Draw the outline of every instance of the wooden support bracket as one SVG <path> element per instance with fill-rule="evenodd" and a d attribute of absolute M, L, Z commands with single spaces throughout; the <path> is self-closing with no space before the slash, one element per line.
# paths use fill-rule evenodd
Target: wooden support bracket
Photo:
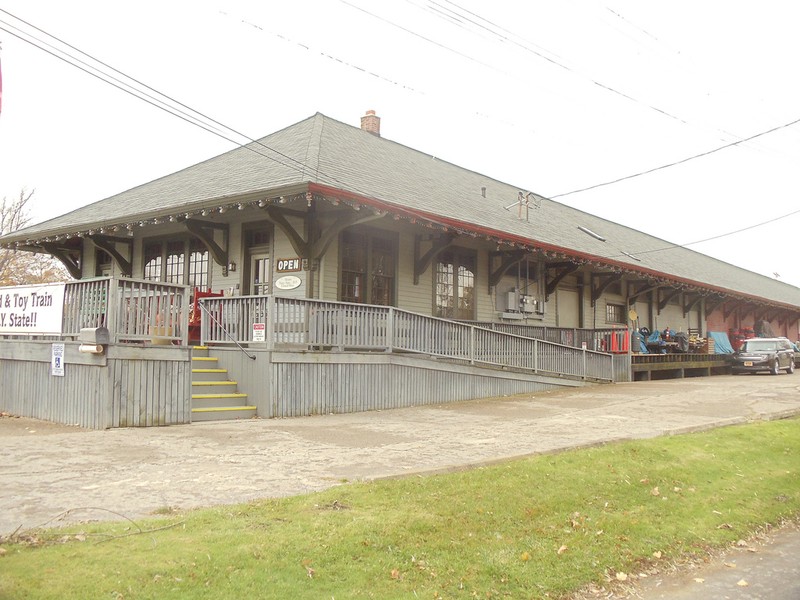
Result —
<path fill-rule="evenodd" d="M 87 237 L 95 246 L 109 254 L 116 263 L 123 276 L 132 277 L 132 265 L 131 261 L 122 256 L 116 247 L 116 243 L 123 243 L 127 245 L 129 249 L 129 254 L 132 255 L 133 240 L 128 237 L 121 237 L 101 235 L 91 235 Z"/>
<path fill-rule="evenodd" d="M 82 251 L 53 243 L 41 243 L 40 248 L 60 261 L 65 267 L 71 276 L 75 279 L 81 279 L 82 271 L 81 265 L 82 261 Z"/>
<path fill-rule="evenodd" d="M 716 296 L 712 298 L 706 297 L 705 308 L 705 318 L 708 319 L 711 314 L 719 307 L 723 305 L 725 301 L 724 297 Z"/>
<path fill-rule="evenodd" d="M 628 305 L 630 306 L 634 305 L 637 300 L 642 296 L 660 288 L 660 285 L 652 285 L 648 284 L 628 296 Z"/>
<path fill-rule="evenodd" d="M 513 251 L 505 251 L 490 253 L 489 258 L 490 263 L 489 288 L 490 294 L 492 288 L 496 286 L 509 269 L 523 261 L 528 253 L 523 250 L 515 250 Z M 502 260 L 498 268 L 493 271 L 491 270 L 492 264 L 492 258 L 500 256 Z"/>
<path fill-rule="evenodd" d="M 578 270 L 578 265 L 568 262 L 563 262 L 559 263 L 551 263 L 546 266 L 546 270 L 553 269 L 557 269 L 552 279 L 546 279 L 545 301 L 549 300 L 550 295 L 554 292 L 558 285 L 565 277 Z"/>
<path fill-rule="evenodd" d="M 669 301 L 676 296 L 681 293 L 680 290 L 667 289 L 660 300 L 657 304 L 659 314 L 666 306 Z"/>
<path fill-rule="evenodd" d="M 205 221 L 194 219 L 185 219 L 183 222 L 189 232 L 199 239 L 206 247 L 215 262 L 222 267 L 223 275 L 227 275 L 228 262 L 229 254 L 228 250 L 229 226 L 227 223 L 220 223 Z M 223 233 L 223 242 L 222 246 L 218 244 L 214 238 L 213 230 L 221 230 Z"/>
<path fill-rule="evenodd" d="M 592 273 L 591 278 L 591 305 L 594 306 L 596 302 L 607 288 L 616 281 L 620 281 L 622 278 L 621 274 L 615 273 Z M 597 280 L 597 284 L 595 287 L 595 278 Z"/>
<path fill-rule="evenodd" d="M 420 275 L 426 271 L 435 257 L 437 255 L 452 244 L 456 238 L 455 234 L 447 233 L 431 239 L 431 248 L 422 256 L 421 251 L 422 236 L 416 234 L 414 245 L 414 276 L 413 281 L 416 286 L 419 282 Z"/>
<path fill-rule="evenodd" d="M 691 295 L 686 293 L 683 310 L 683 316 L 685 317 L 696 307 L 698 303 L 702 300 L 703 296 L 699 294 Z"/>
<path fill-rule="evenodd" d="M 271 221 L 276 224 L 287 237 L 296 253 L 300 258 L 310 258 L 309 253 L 309 243 L 303 237 L 288 221 L 285 216 L 283 211 L 274 206 L 268 206 L 265 209 Z"/>
<path fill-rule="evenodd" d="M 333 223 L 325 227 L 319 239 L 314 242 L 311 254 L 313 259 L 320 261 L 327 251 L 330 245 L 345 228 L 369 222 L 383 217 L 384 214 L 373 213 L 361 214 L 360 212 L 352 211 L 348 213 L 342 213 L 338 215 Z"/>

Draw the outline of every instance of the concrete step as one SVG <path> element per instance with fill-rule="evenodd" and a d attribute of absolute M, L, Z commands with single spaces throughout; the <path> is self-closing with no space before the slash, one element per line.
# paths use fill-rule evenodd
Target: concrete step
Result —
<path fill-rule="evenodd" d="M 192 388 L 193 394 L 233 394 L 238 393 L 238 385 L 236 381 L 192 381 Z"/>
<path fill-rule="evenodd" d="M 194 346 L 192 352 L 192 421 L 217 421 L 243 419 L 248 419 L 256 416 L 256 407 L 247 405 L 247 394 L 238 392 L 238 382 L 228 379 L 228 370 L 219 367 L 217 357 L 208 356 L 209 352 L 208 347 L 200 346 Z"/>
<path fill-rule="evenodd" d="M 215 407 L 197 408 L 192 408 L 192 422 L 248 419 L 253 418 L 256 414 L 256 406 L 240 406 Z"/>
<path fill-rule="evenodd" d="M 228 373 L 227 369 L 223 369 L 219 368 L 215 369 L 196 369 L 192 369 L 192 380 L 193 384 L 196 382 L 204 382 L 226 380 Z"/>
<path fill-rule="evenodd" d="M 216 408 L 223 409 L 227 409 L 238 406 L 247 406 L 246 394 L 228 393 L 230 394 L 193 394 L 192 399 L 192 409 L 211 409 Z"/>
<path fill-rule="evenodd" d="M 241 398 L 239 399 L 247 398 L 247 394 L 243 393 L 233 392 L 235 393 L 192 393 L 192 399 L 225 398 L 225 399 L 234 398 Z"/>
<path fill-rule="evenodd" d="M 203 393 L 204 388 L 209 393 L 225 393 L 238 392 L 238 382 L 230 380 L 193 380 L 192 384 L 193 390 L 197 393 Z"/>
<path fill-rule="evenodd" d="M 192 359 L 193 364 L 218 364 L 218 357 L 202 356 L 194 356 L 193 354 Z"/>

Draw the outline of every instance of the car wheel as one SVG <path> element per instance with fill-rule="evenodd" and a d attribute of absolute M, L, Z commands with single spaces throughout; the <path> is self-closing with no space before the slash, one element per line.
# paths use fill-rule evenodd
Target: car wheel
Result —
<path fill-rule="evenodd" d="M 787 374 L 793 374 L 795 370 L 795 366 L 793 358 L 791 361 L 790 359 L 789 365 L 786 370 L 787 372 Z"/>
<path fill-rule="evenodd" d="M 773 375 L 777 375 L 780 373 L 779 362 L 777 358 L 773 360 L 773 361 L 770 368 L 770 373 Z"/>

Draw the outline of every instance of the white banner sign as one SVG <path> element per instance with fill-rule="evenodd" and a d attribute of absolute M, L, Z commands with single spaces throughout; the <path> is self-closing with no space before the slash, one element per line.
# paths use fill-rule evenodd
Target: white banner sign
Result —
<path fill-rule="evenodd" d="M 34 286 L 24 286 L 0 288 L 0 334 L 44 334 L 57 335 L 61 334 L 65 283 Z"/>

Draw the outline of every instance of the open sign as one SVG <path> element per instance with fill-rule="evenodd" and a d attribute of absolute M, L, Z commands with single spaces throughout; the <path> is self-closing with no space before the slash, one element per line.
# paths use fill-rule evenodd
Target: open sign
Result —
<path fill-rule="evenodd" d="M 292 258 L 288 259 L 281 259 L 277 260 L 276 268 L 278 273 L 292 272 L 296 272 L 301 270 L 301 262 L 300 258 Z"/>

